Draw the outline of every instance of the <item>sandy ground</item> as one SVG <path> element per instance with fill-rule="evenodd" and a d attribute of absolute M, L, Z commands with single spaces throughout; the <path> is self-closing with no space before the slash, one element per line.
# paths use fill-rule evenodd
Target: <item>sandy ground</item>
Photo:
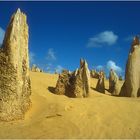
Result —
<path fill-rule="evenodd" d="M 59 75 L 55 75 L 42 73 L 31 72 L 32 92 L 31 101 L 32 99 L 32 108 L 27 112 L 24 120 L 15 121 L 9 122 L 0 122 L 0 138 L 18 138 L 16 139 L 23 138 L 58 138 L 56 139 L 63 138 L 108 138 L 106 139 L 113 138 L 140 138 L 140 98 L 132 98 L 118 97 L 110 96 L 106 90 L 106 94 L 102 94 L 94 90 L 96 85 L 97 81 L 96 79 L 91 79 L 91 84 L 92 88 L 90 98 L 69 98 L 65 96 L 61 95 L 55 95 L 49 91 L 55 86 L 58 76 Z M 108 89 L 108 81 L 106 81 L 106 86 Z"/>

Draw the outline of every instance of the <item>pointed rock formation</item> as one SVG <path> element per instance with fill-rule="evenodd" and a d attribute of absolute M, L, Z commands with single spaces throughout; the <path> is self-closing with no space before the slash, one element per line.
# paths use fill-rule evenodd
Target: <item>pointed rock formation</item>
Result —
<path fill-rule="evenodd" d="M 131 47 L 127 62 L 125 72 L 125 81 L 121 89 L 120 96 L 133 97 L 139 97 L 140 95 L 140 42 L 138 37 L 136 37 L 138 36 L 134 37 Z"/>
<path fill-rule="evenodd" d="M 75 92 L 76 97 L 87 97 L 89 93 L 90 89 L 90 72 L 88 68 L 88 64 L 87 64 L 86 60 L 81 59 L 80 62 L 80 67 L 75 78 L 74 89 L 75 89 L 74 93 Z"/>
<path fill-rule="evenodd" d="M 69 83 L 70 80 L 69 80 L 71 76 L 68 71 L 69 70 L 63 70 L 61 74 L 59 74 L 59 77 L 56 85 L 55 92 L 56 94 L 61 95 L 65 95 L 67 93 L 68 95 L 69 89 L 68 91 Z"/>
<path fill-rule="evenodd" d="M 89 95 L 90 89 L 90 74 L 87 63 L 85 60 L 81 59 L 80 62 L 80 68 L 73 72 L 74 73 L 69 73 L 67 70 L 63 71 L 59 76 L 56 86 L 55 91 L 55 93 L 61 95 L 65 95 L 69 97 L 87 97 Z"/>
<path fill-rule="evenodd" d="M 2 47 L 0 50 L 0 119 L 3 120 L 7 121 L 19 119 L 23 118 L 25 113 L 29 108 L 31 104 L 30 98 L 29 97 L 31 94 L 31 89 L 29 73 L 29 67 L 28 46 L 28 26 L 26 22 L 26 15 L 21 12 L 19 8 L 16 13 L 12 15 L 11 19 L 6 32 L 3 43 Z"/>
<path fill-rule="evenodd" d="M 34 64 L 33 65 L 31 69 L 32 72 L 43 72 L 43 70 L 42 70 Z"/>
<path fill-rule="evenodd" d="M 98 72 L 95 70 L 91 70 L 90 73 L 91 78 L 94 78 L 99 79 L 99 72 Z"/>
<path fill-rule="evenodd" d="M 102 93 L 105 93 L 105 88 L 104 77 L 104 73 L 105 72 L 101 71 L 99 73 L 99 78 L 96 86 L 96 90 Z"/>
<path fill-rule="evenodd" d="M 113 69 L 110 70 L 109 79 L 109 93 L 110 91 L 112 95 L 119 95 L 120 90 L 119 85 L 119 80 L 118 76 Z"/>

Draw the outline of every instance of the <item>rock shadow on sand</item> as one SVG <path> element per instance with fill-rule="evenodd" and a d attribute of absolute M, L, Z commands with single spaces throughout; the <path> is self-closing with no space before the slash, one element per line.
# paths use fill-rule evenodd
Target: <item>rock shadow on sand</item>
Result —
<path fill-rule="evenodd" d="M 115 95 L 111 94 L 110 90 L 106 88 L 105 87 L 105 91 L 109 92 L 110 94 L 103 93 L 97 90 L 96 88 L 92 87 L 91 88 L 91 89 L 98 92 L 102 94 L 111 96 L 120 97 L 120 95 Z"/>
<path fill-rule="evenodd" d="M 49 86 L 48 89 L 51 93 L 55 94 L 55 87 L 53 87 Z"/>
<path fill-rule="evenodd" d="M 91 89 L 100 93 L 104 94 L 106 94 L 100 91 L 96 89 L 98 88 L 91 87 Z M 106 88 L 105 90 L 107 90 Z"/>

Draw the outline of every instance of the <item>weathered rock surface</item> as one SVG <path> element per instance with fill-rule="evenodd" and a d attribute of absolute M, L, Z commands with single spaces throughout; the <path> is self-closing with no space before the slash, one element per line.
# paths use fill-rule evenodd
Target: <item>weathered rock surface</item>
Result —
<path fill-rule="evenodd" d="M 100 71 L 99 74 L 99 78 L 96 86 L 96 90 L 102 93 L 105 93 L 105 87 L 104 78 L 105 76 L 103 71 Z"/>
<path fill-rule="evenodd" d="M 90 89 L 90 71 L 89 71 L 87 62 L 85 60 L 81 59 L 80 62 L 80 66 L 79 71 L 78 69 L 76 74 L 75 74 L 76 76 L 74 86 L 75 84 L 75 94 L 80 97 L 87 97 L 89 93 Z"/>
<path fill-rule="evenodd" d="M 67 95 L 69 91 L 68 88 L 70 85 L 70 80 L 69 80 L 71 76 L 68 71 L 69 70 L 63 70 L 61 74 L 59 74 L 59 77 L 56 85 L 55 92 L 56 94 L 61 95 L 65 95 L 67 92 Z"/>
<path fill-rule="evenodd" d="M 133 97 L 139 97 L 140 95 L 140 42 L 138 37 L 136 37 L 138 36 L 134 37 L 131 47 L 127 62 L 125 72 L 125 81 L 122 87 L 120 94 L 120 96 Z"/>
<path fill-rule="evenodd" d="M 110 91 L 112 95 L 119 95 L 120 90 L 119 85 L 119 80 L 118 76 L 113 69 L 110 70 L 109 79 L 109 93 Z"/>
<path fill-rule="evenodd" d="M 42 70 L 34 64 L 33 65 L 31 69 L 32 72 L 43 72 L 43 70 Z"/>
<path fill-rule="evenodd" d="M 87 97 L 89 95 L 90 89 L 90 73 L 88 67 L 88 65 L 86 61 L 81 59 L 80 62 L 80 68 L 75 71 L 71 73 L 70 72 L 66 70 L 62 72 L 59 76 L 56 86 L 55 91 L 55 93 L 61 95 L 65 95 L 69 97 Z"/>
<path fill-rule="evenodd" d="M 90 73 L 91 78 L 94 78 L 99 79 L 99 72 L 98 72 L 95 70 L 91 70 Z"/>
<path fill-rule="evenodd" d="M 2 47 L 0 50 L 0 119 L 3 120 L 7 121 L 19 119 L 23 118 L 25 113 L 29 108 L 31 104 L 30 98 L 29 97 L 31 94 L 31 89 L 29 73 L 29 67 L 28 46 L 28 26 L 26 22 L 26 15 L 21 12 L 19 8 L 16 13 L 12 15 L 11 19 L 6 32 L 3 43 Z"/>

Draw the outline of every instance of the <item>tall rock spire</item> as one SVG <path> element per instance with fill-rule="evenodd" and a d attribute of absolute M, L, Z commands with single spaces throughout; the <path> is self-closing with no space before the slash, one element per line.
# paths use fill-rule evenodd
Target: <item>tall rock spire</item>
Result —
<path fill-rule="evenodd" d="M 131 47 L 127 62 L 126 66 L 125 75 L 125 81 L 121 89 L 120 96 L 135 97 L 136 97 L 140 96 L 140 42 L 138 37 L 136 37 L 138 36 L 134 37 Z"/>
<path fill-rule="evenodd" d="M 118 95 L 120 93 L 119 82 L 119 78 L 115 71 L 112 69 L 111 68 L 109 75 L 109 91 L 110 91 L 112 95 Z"/>
<path fill-rule="evenodd" d="M 87 64 L 86 60 L 80 59 L 80 67 L 76 76 L 75 75 L 74 87 L 73 85 L 74 91 L 74 95 L 76 95 L 76 97 L 85 97 L 89 96 L 90 90 L 90 72 L 88 68 L 88 64 Z"/>
<path fill-rule="evenodd" d="M 30 79 L 29 74 L 29 67 L 28 46 L 28 27 L 26 19 L 26 15 L 19 10 L 18 8 L 17 12 L 12 15 L 11 19 L 6 32 L 3 43 L 2 48 L 0 51 L 0 119 L 2 120 L 6 120 L 6 121 L 18 119 L 23 118 L 26 111 L 30 106 L 31 102 L 29 98 L 29 97 L 31 93 Z"/>
<path fill-rule="evenodd" d="M 26 15 L 19 10 L 21 9 L 18 9 L 12 16 L 6 32 L 3 44 L 3 48 L 5 52 L 8 57 L 9 61 L 16 67 L 17 64 L 19 60 L 23 59 L 23 58 L 27 57 L 27 63 L 29 63 L 28 60 L 29 59 L 27 54 L 28 54 L 28 26 L 26 20 Z M 25 53 L 26 51 L 27 53 Z"/>
<path fill-rule="evenodd" d="M 99 75 L 98 81 L 96 86 L 96 90 L 102 93 L 105 93 L 105 85 L 104 78 L 105 80 L 105 75 L 103 71 L 101 71 L 100 70 Z"/>

